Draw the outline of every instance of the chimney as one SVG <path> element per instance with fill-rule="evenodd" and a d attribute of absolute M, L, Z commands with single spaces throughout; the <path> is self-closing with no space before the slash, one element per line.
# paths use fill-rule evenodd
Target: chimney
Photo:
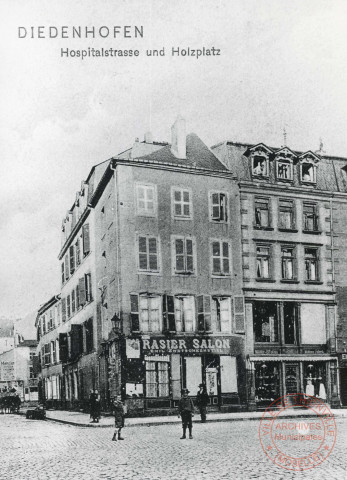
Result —
<path fill-rule="evenodd" d="M 179 115 L 171 128 L 171 134 L 172 140 L 171 151 L 176 158 L 182 159 L 186 159 L 186 129 L 185 120 Z"/>
<path fill-rule="evenodd" d="M 145 133 L 145 138 L 144 136 L 145 143 L 152 144 L 153 142 L 153 137 L 151 132 L 149 131 Z"/>

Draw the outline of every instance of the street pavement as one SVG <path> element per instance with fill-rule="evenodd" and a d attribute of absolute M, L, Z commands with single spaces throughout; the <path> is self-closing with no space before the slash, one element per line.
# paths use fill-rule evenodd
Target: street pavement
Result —
<path fill-rule="evenodd" d="M 134 426 L 123 429 L 125 441 L 112 442 L 113 427 L 90 428 L 47 421 L 28 420 L 23 416 L 9 414 L 0 416 L 0 480 L 42 480 L 68 479 L 83 480 L 109 479 L 156 480 L 205 480 L 234 479 L 249 480 L 253 479 L 298 480 L 346 480 L 347 417 L 336 418 L 337 430 L 337 440 L 333 452 L 325 462 L 313 469 L 298 473 L 285 470 L 275 465 L 265 456 L 259 441 L 259 420 L 202 423 L 194 422 L 193 431 L 193 439 L 180 440 L 181 429 L 179 424 L 173 424 L 146 426 Z"/>

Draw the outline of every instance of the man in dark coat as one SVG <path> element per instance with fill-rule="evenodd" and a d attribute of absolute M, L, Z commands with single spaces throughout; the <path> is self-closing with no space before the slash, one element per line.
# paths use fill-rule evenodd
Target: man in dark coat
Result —
<path fill-rule="evenodd" d="M 191 439 L 193 438 L 192 433 L 192 418 L 194 415 L 194 405 L 191 398 L 188 397 L 189 391 L 188 389 L 182 389 L 182 396 L 178 404 L 178 413 L 182 420 L 183 435 L 182 435 L 181 439 L 186 439 L 186 430 L 188 426 L 189 432 L 189 438 Z"/>
<path fill-rule="evenodd" d="M 201 422 L 203 423 L 207 422 L 206 421 L 207 406 L 209 402 L 209 397 L 207 393 L 206 386 L 204 383 L 200 383 L 202 384 L 199 384 L 199 390 L 197 393 L 197 397 L 196 399 L 197 405 L 199 409 L 201 417 Z"/>

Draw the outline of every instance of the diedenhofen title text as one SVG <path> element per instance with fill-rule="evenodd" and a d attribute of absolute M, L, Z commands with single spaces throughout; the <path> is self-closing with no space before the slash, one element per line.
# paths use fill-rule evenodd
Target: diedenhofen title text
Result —
<path fill-rule="evenodd" d="M 37 39 L 47 39 L 64 38 L 68 39 L 75 38 L 84 38 L 88 39 L 97 38 L 143 38 L 144 34 L 144 27 L 135 25 L 123 25 L 107 26 L 103 25 L 103 26 L 27 26 L 18 26 L 18 38 Z"/>

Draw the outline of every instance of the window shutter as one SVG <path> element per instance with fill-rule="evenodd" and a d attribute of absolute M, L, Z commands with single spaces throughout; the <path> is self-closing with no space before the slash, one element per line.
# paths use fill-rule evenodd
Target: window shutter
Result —
<path fill-rule="evenodd" d="M 82 325 L 78 325 L 72 324 L 71 327 L 70 338 L 71 336 L 71 357 L 73 360 L 75 359 L 82 353 L 83 349 L 83 336 Z M 82 339 L 82 345 L 81 342 L 81 337 Z"/>
<path fill-rule="evenodd" d="M 65 280 L 65 267 L 64 260 L 61 264 L 61 276 L 62 284 L 64 284 Z"/>
<path fill-rule="evenodd" d="M 78 266 L 80 263 L 80 243 L 78 238 L 75 245 L 76 262 L 76 266 Z"/>
<path fill-rule="evenodd" d="M 163 319 L 164 331 L 170 331 L 172 332 L 176 330 L 175 323 L 174 301 L 174 297 L 171 295 L 163 295 Z"/>
<path fill-rule="evenodd" d="M 199 295 L 198 297 L 197 295 L 197 301 L 198 321 L 198 329 L 199 331 L 203 331 L 205 330 L 204 311 L 204 297 L 203 295 Z"/>
<path fill-rule="evenodd" d="M 66 299 L 64 298 L 63 297 L 61 301 L 62 309 L 62 321 L 65 322 L 66 320 Z"/>
<path fill-rule="evenodd" d="M 74 273 L 75 269 L 75 257 L 74 246 L 70 246 L 69 248 L 70 262 L 70 270 L 71 276 Z"/>
<path fill-rule="evenodd" d="M 132 331 L 138 331 L 140 330 L 139 323 L 139 299 L 137 294 L 132 294 L 131 296 L 130 294 L 131 312 L 131 325 Z"/>
<path fill-rule="evenodd" d="M 78 283 L 79 291 L 79 305 L 82 306 L 86 303 L 86 293 L 85 282 L 85 278 L 83 277 L 79 279 L 79 285 Z"/>
<path fill-rule="evenodd" d="M 65 280 L 68 280 L 69 276 L 69 262 L 68 255 L 65 255 Z"/>
<path fill-rule="evenodd" d="M 76 301 L 76 312 L 79 308 L 80 304 L 79 289 L 79 285 L 77 285 L 76 288 L 76 295 L 75 293 Z"/>
<path fill-rule="evenodd" d="M 244 333 L 245 331 L 245 316 L 244 301 L 244 297 L 242 296 L 235 296 L 234 299 L 234 306 L 235 328 L 235 332 L 238 333 Z"/>
<path fill-rule="evenodd" d="M 82 228 L 83 242 L 83 254 L 86 255 L 90 252 L 90 243 L 89 228 L 89 224 L 85 224 Z"/>

